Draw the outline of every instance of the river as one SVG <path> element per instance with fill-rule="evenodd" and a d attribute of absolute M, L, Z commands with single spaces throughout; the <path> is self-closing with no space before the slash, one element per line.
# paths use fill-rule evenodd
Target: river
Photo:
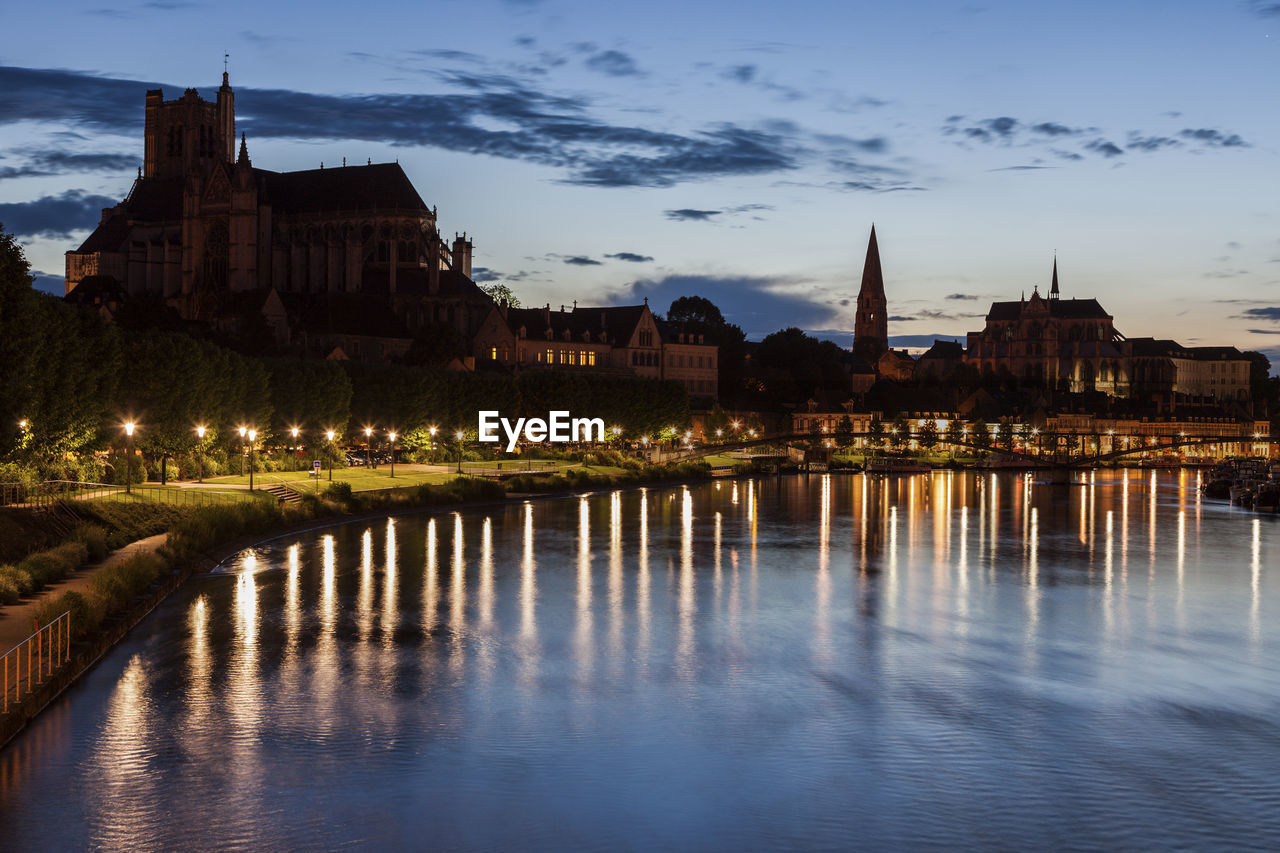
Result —
<path fill-rule="evenodd" d="M 621 491 L 339 525 L 270 541 L 185 584 L 0 755 L 0 849 L 425 849 L 1111 849 L 1280 847 L 1280 598 L 1280 521 L 1200 498 L 1195 471 L 1099 472 L 1076 486 L 1053 486 L 1016 473 L 944 472 L 908 476 L 808 475 Z"/>

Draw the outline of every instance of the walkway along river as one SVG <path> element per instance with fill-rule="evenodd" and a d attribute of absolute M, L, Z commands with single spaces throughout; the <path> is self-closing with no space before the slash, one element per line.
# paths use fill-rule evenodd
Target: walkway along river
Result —
<path fill-rule="evenodd" d="M 342 525 L 269 541 L 185 585 L 0 756 L 0 845 L 10 849 L 420 847 L 468 849 L 884 847 L 1280 847 L 1280 641 L 1274 567 L 1280 564 L 1278 521 L 1200 499 L 1192 471 L 1096 472 L 1084 486 L 1046 486 L 1025 475 L 942 472 L 909 476 L 813 475 L 618 492 Z"/>

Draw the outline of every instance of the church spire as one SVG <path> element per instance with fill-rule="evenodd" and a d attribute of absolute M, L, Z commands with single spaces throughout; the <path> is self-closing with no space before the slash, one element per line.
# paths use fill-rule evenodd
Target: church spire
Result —
<path fill-rule="evenodd" d="M 860 293 L 864 295 L 875 296 L 881 299 L 885 298 L 883 277 L 874 223 L 871 230 L 863 271 Z"/>
<path fill-rule="evenodd" d="M 237 165 L 247 167 L 251 165 L 247 151 L 247 145 L 244 132 L 242 132 L 239 154 L 237 161 Z"/>
<path fill-rule="evenodd" d="M 1049 297 L 1052 300 L 1058 300 L 1060 296 L 1056 258 L 1055 254 L 1053 265 L 1052 282 Z"/>
<path fill-rule="evenodd" d="M 874 224 L 871 230 L 857 303 L 853 351 L 873 366 L 888 348 L 887 324 L 887 302 L 884 289 L 884 283 Z"/>

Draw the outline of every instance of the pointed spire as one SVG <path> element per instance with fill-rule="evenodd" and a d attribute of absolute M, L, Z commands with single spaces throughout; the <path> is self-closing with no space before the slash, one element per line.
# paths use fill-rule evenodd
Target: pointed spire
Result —
<path fill-rule="evenodd" d="M 860 296 L 875 296 L 883 299 L 885 297 L 883 277 L 874 223 L 871 230 L 863 272 L 860 292 Z"/>
<path fill-rule="evenodd" d="M 1056 260 L 1056 254 L 1055 254 L 1053 263 L 1052 282 L 1050 292 L 1050 299 L 1057 300 L 1060 296 L 1057 267 Z"/>
<path fill-rule="evenodd" d="M 247 152 L 247 145 L 245 135 L 242 131 L 242 136 L 237 165 L 242 166 L 252 166 Z"/>

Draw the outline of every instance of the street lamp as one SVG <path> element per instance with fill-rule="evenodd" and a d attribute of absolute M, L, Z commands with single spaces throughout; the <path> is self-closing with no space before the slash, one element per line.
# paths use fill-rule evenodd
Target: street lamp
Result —
<path fill-rule="evenodd" d="M 299 435 L 299 428 L 295 426 L 290 429 L 290 431 L 293 441 L 293 445 L 291 448 L 291 454 L 293 458 L 293 463 L 290 469 L 296 472 L 296 466 L 297 458 L 296 454 L 297 448 L 297 443 Z"/>
<path fill-rule="evenodd" d="M 126 468 L 126 492 L 131 494 L 131 470 L 133 451 L 133 444 L 132 439 L 135 427 L 134 423 L 131 421 L 124 424 L 124 429 L 126 436 L 127 453 Z"/>
<path fill-rule="evenodd" d="M 396 432 L 392 431 L 389 434 L 389 438 L 391 445 L 391 450 L 390 477 L 394 479 L 395 449 L 395 445 L 397 437 Z"/>
<path fill-rule="evenodd" d="M 366 459 L 367 467 L 370 471 L 372 467 L 371 462 L 371 437 L 373 432 L 373 428 L 368 426 L 364 429 L 366 436 Z"/>
<path fill-rule="evenodd" d="M 254 461 L 254 444 L 257 434 L 255 429 L 249 429 L 247 433 L 249 440 L 249 489 L 253 491 Z"/>
<path fill-rule="evenodd" d="M 198 439 L 198 482 L 203 483 L 203 443 L 206 433 L 206 427 L 202 425 L 194 428 Z"/>
<path fill-rule="evenodd" d="M 332 482 L 332 461 L 333 447 L 332 447 L 335 436 L 335 432 L 331 430 L 326 431 L 326 436 L 329 447 L 329 453 L 328 480 Z"/>
<path fill-rule="evenodd" d="M 243 477 L 245 473 L 245 455 L 244 442 L 247 431 L 247 427 L 241 425 L 238 429 L 240 440 L 241 473 Z"/>
<path fill-rule="evenodd" d="M 457 471 L 458 475 L 462 473 L 462 469 L 461 465 L 463 452 L 462 445 L 463 437 L 464 435 L 462 431 L 455 432 L 455 437 L 458 443 L 458 450 Z"/>
<path fill-rule="evenodd" d="M 437 426 L 431 426 L 428 431 L 430 436 L 430 451 L 434 454 L 434 443 L 435 437 L 437 433 Z M 434 462 L 434 457 L 432 457 L 432 462 Z"/>

